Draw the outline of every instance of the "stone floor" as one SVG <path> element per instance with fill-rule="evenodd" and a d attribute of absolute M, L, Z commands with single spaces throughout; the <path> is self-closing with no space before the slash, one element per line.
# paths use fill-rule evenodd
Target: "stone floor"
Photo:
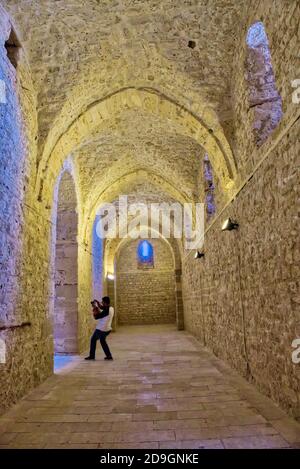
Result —
<path fill-rule="evenodd" d="M 69 355 L 54 355 L 54 373 L 57 373 L 61 371 L 61 370 L 65 370 L 67 366 L 77 361 L 78 361 L 79 356 Z"/>
<path fill-rule="evenodd" d="M 189 334 L 177 331 L 171 326 L 123 327 L 108 338 L 115 358 L 113 362 L 105 362 L 99 349 L 96 362 L 86 362 L 79 356 L 59 367 L 58 372 L 27 396 L 0 420 L 0 448 L 186 448 L 284 448 L 300 446 L 300 424 L 290 419 L 268 399 L 263 396 L 205 349 Z"/>

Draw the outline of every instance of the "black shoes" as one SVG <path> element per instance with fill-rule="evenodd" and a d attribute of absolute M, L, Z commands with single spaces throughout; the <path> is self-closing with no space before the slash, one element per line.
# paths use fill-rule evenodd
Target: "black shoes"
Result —
<path fill-rule="evenodd" d="M 89 356 L 84 359 L 86 360 L 95 360 L 95 358 Z M 113 360 L 113 357 L 105 357 L 104 360 Z"/>

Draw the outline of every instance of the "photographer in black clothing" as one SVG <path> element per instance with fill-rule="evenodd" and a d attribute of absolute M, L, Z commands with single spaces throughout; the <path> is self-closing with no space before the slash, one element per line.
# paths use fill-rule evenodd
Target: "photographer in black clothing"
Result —
<path fill-rule="evenodd" d="M 103 350 L 105 354 L 105 360 L 113 360 L 110 350 L 106 342 L 106 337 L 110 334 L 111 330 L 111 326 L 114 314 L 114 308 L 110 304 L 110 298 L 107 296 L 102 298 L 102 303 L 98 302 L 96 299 L 91 302 L 93 309 L 93 315 L 97 322 L 96 328 L 94 333 L 91 338 L 90 351 L 90 355 L 84 359 L 87 360 L 94 360 L 95 356 L 97 340 L 99 339 Z"/>

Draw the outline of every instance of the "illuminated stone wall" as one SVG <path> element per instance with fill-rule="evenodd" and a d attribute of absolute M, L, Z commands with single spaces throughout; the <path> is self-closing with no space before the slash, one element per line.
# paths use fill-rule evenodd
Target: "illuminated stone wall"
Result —
<path fill-rule="evenodd" d="M 235 125 L 235 154 L 240 166 L 239 170 L 246 184 L 220 216 L 216 215 L 205 239 L 205 259 L 195 261 L 192 256 L 186 258 L 183 264 L 183 284 L 186 328 L 191 331 L 218 356 L 226 360 L 244 376 L 256 384 L 259 389 L 277 402 L 295 417 L 300 417 L 300 386 L 298 365 L 292 363 L 292 341 L 299 336 L 299 300 L 296 293 L 299 280 L 299 269 L 297 262 L 299 255 L 298 235 L 299 231 L 296 202 L 299 197 L 296 168 L 299 163 L 299 105 L 292 104 L 292 91 L 291 82 L 298 73 L 294 59 L 292 45 L 296 43 L 296 19 L 300 9 L 295 2 L 285 2 L 285 10 L 278 18 L 278 9 L 275 3 L 264 2 L 258 6 L 258 10 L 249 10 L 249 15 L 239 31 L 240 45 L 235 58 L 236 70 L 234 93 Z M 258 150 L 252 127 L 255 114 L 249 103 L 249 92 L 245 78 L 246 39 L 247 29 L 258 17 L 265 21 L 277 87 L 282 95 L 284 114 L 279 125 Z M 222 222 L 229 216 L 240 224 L 238 232 L 221 232 Z"/>
<path fill-rule="evenodd" d="M 116 307 L 117 321 L 119 325 L 130 324 L 152 324 L 175 323 L 176 319 L 176 306 L 174 260 L 172 251 L 165 241 L 152 239 L 150 241 L 153 247 L 154 253 L 154 263 L 153 268 L 141 267 L 137 255 L 137 248 L 140 240 L 134 240 L 130 241 L 120 248 L 116 265 Z"/>

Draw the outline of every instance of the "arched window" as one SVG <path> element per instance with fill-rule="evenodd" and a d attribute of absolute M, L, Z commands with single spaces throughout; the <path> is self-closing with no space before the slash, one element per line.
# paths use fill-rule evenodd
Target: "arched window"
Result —
<path fill-rule="evenodd" d="M 247 44 L 246 71 L 246 77 L 248 82 L 249 92 L 249 103 L 250 109 L 253 108 L 254 112 L 253 130 L 256 143 L 259 147 L 266 140 L 272 131 L 276 128 L 282 117 L 282 101 L 276 87 L 275 78 L 271 61 L 268 39 L 262 22 L 256 22 L 249 28 L 246 40 Z"/>
<path fill-rule="evenodd" d="M 205 203 L 207 218 L 208 221 L 215 213 L 216 208 L 215 207 L 215 193 L 214 195 L 215 188 L 213 178 L 213 173 L 211 164 L 209 160 L 208 154 L 205 154 L 203 162 L 204 168 L 205 199 Z"/>
<path fill-rule="evenodd" d="M 147 240 L 143 240 L 138 244 L 137 251 L 138 267 L 143 268 L 153 268 L 154 266 L 154 255 L 153 248 L 152 244 L 148 241 Z"/>

